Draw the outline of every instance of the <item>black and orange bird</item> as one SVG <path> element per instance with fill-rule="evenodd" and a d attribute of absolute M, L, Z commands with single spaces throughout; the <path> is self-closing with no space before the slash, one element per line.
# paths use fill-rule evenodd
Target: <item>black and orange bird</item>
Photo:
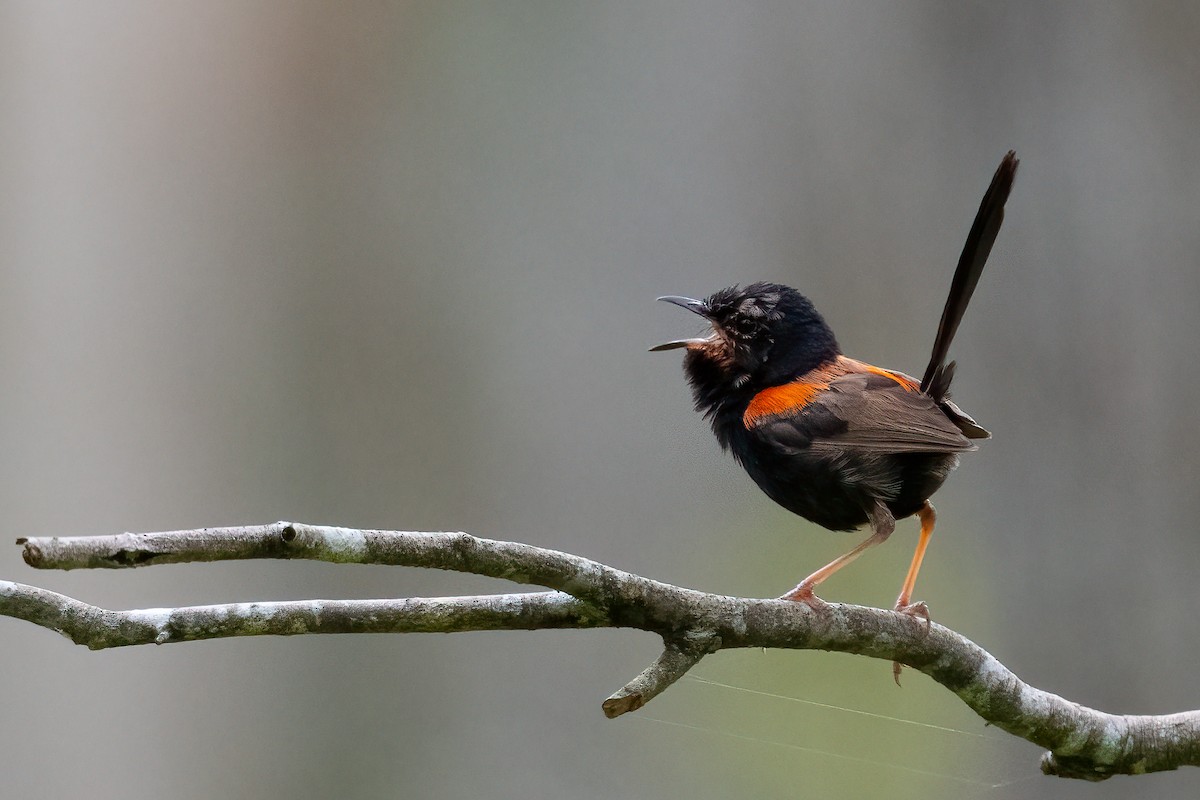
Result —
<path fill-rule="evenodd" d="M 698 314 L 712 325 L 708 336 L 668 342 L 651 350 L 686 349 L 684 368 L 698 410 L 708 417 L 722 449 L 729 449 L 759 487 L 783 508 L 831 530 L 848 531 L 869 523 L 872 534 L 853 549 L 803 579 L 782 598 L 820 606 L 813 589 L 871 547 L 888 539 L 898 519 L 916 515 L 920 522 L 920 539 L 895 605 L 897 611 L 929 619 L 927 606 L 912 601 L 913 587 L 935 524 L 935 511 L 929 500 L 957 465 L 959 453 L 976 449 L 975 441 L 991 435 L 950 400 L 949 389 L 956 365 L 945 358 L 1000 228 L 1019 161 L 1011 150 L 1002 160 L 986 192 L 963 249 L 937 331 L 930 360 L 921 380 L 844 356 L 833 333 L 808 298 L 788 286 L 768 282 L 724 289 L 703 300 L 674 296 L 657 298 Z"/>

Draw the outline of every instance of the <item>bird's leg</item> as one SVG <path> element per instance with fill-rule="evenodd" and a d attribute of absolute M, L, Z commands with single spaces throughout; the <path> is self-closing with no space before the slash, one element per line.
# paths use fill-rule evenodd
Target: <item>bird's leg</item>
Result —
<path fill-rule="evenodd" d="M 920 537 L 908 572 L 895 605 L 895 610 L 908 614 L 922 617 L 929 623 L 929 613 L 928 608 L 923 602 L 911 603 L 911 598 L 917 576 L 936 523 L 936 513 L 934 508 L 927 500 L 917 514 L 920 521 Z"/>
<path fill-rule="evenodd" d="M 814 593 L 814 588 L 842 568 L 857 558 L 868 549 L 887 540 L 895 528 L 895 520 L 890 511 L 883 503 L 878 502 L 870 514 L 870 521 L 873 531 L 871 535 L 853 549 L 808 576 L 780 599 L 803 602 L 814 608 L 824 604 Z"/>
<path fill-rule="evenodd" d="M 920 617 L 925 620 L 927 631 L 930 624 L 929 609 L 924 602 L 911 603 L 911 598 L 916 579 L 936 523 L 936 513 L 934 508 L 927 500 L 918 512 L 920 523 L 920 537 L 908 572 L 895 606 L 896 611 L 913 616 Z M 900 686 L 900 676 L 902 669 L 900 662 L 893 662 L 893 676 L 896 684 Z"/>

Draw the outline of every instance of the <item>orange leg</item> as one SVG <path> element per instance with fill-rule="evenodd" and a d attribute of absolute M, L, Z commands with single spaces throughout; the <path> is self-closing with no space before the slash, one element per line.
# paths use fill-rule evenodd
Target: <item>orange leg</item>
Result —
<path fill-rule="evenodd" d="M 909 615 L 923 617 L 928 627 L 930 620 L 928 608 L 923 602 L 912 603 L 911 598 L 917 576 L 936 523 L 936 513 L 934 508 L 927 500 L 918 513 L 921 527 L 919 541 L 908 572 L 895 606 L 895 610 Z M 893 676 L 896 684 L 900 686 L 900 677 L 902 666 L 899 662 L 893 662 Z"/>
<path fill-rule="evenodd" d="M 822 602 L 814 595 L 814 588 L 842 568 L 857 558 L 868 549 L 887 540 L 895 528 L 895 519 L 885 505 L 878 503 L 869 518 L 873 529 L 872 535 L 850 551 L 808 576 L 780 599 L 804 602 L 813 607 Z"/>
<path fill-rule="evenodd" d="M 920 521 L 920 537 L 908 572 L 895 606 L 895 610 L 907 613 L 915 613 L 928 619 L 928 609 L 918 608 L 924 604 L 911 604 L 911 597 L 922 562 L 936 523 L 936 513 L 934 508 L 927 500 L 917 514 Z"/>

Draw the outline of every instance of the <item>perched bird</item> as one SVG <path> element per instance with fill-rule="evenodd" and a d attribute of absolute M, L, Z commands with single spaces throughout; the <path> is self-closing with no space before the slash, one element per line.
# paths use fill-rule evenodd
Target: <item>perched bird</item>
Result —
<path fill-rule="evenodd" d="M 788 286 L 768 282 L 724 289 L 703 300 L 674 296 L 657 298 L 701 315 L 713 328 L 708 336 L 672 341 L 651 350 L 686 349 L 684 368 L 697 408 L 709 418 L 722 449 L 729 449 L 761 489 L 784 508 L 827 528 L 840 531 L 871 525 L 871 536 L 850 551 L 810 575 L 782 597 L 819 607 L 814 588 L 894 531 L 895 520 L 918 515 L 921 537 L 894 608 L 929 620 L 926 604 L 912 602 L 913 587 L 935 524 L 935 510 L 928 500 L 957 465 L 959 453 L 976 449 L 975 441 L 991 435 L 950 400 L 949 389 L 956 364 L 945 362 L 948 350 L 1000 228 L 1018 164 L 1014 151 L 1003 158 L 984 196 L 961 255 L 938 328 L 930 361 L 921 380 L 844 356 L 833 333 L 808 298 Z"/>

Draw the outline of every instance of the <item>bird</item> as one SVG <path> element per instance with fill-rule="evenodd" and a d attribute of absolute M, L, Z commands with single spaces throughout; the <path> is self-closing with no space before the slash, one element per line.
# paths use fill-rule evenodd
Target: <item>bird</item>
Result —
<path fill-rule="evenodd" d="M 871 534 L 854 548 L 807 576 L 780 599 L 802 602 L 817 610 L 826 605 L 814 592 L 820 584 L 871 548 L 887 540 L 900 520 L 916 515 L 920 525 L 919 542 L 893 609 L 931 622 L 927 604 L 912 601 L 915 582 L 937 521 L 930 499 L 956 467 L 960 456 L 991 435 L 951 400 L 949 391 L 956 363 L 945 358 L 999 232 L 1019 162 L 1012 150 L 1004 156 L 984 195 L 956 268 L 922 380 L 845 356 L 830 327 L 808 298 L 789 286 L 765 281 L 722 289 L 703 300 L 671 295 L 657 298 L 700 315 L 711 327 L 707 335 L 663 343 L 650 351 L 686 350 L 683 366 L 697 410 L 708 418 L 721 448 L 730 452 L 767 496 L 786 509 L 832 531 L 850 531 L 869 524 Z"/>

